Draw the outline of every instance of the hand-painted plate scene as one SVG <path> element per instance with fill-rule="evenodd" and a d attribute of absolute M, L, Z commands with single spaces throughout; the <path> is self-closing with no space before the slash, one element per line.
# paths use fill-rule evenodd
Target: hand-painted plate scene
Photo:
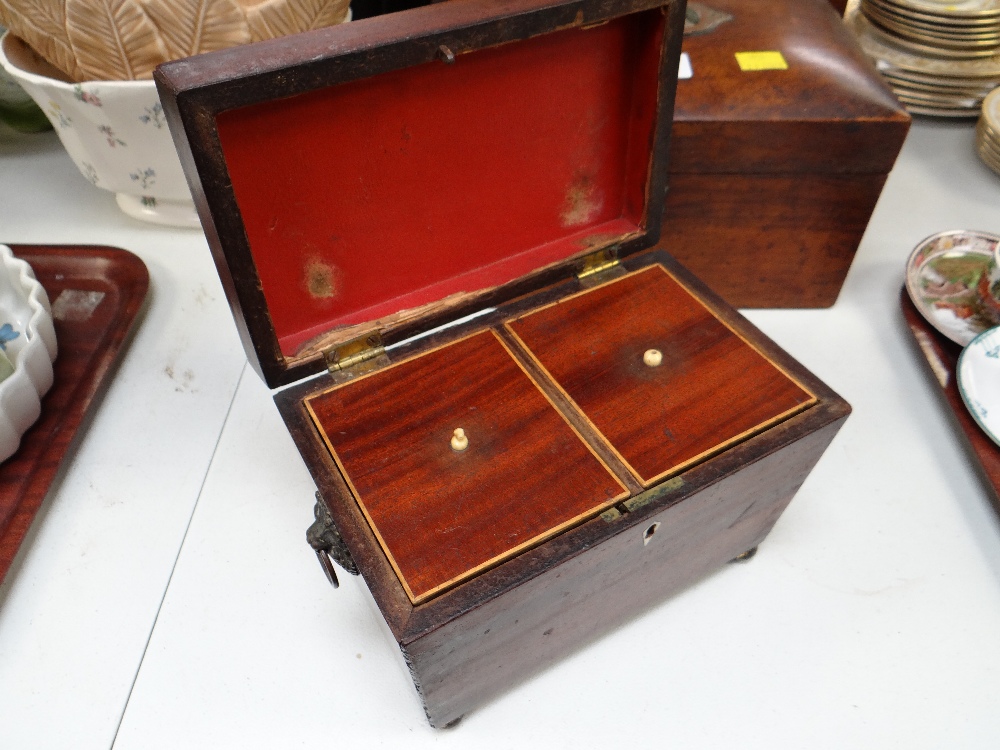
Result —
<path fill-rule="evenodd" d="M 976 336 L 1000 323 L 1000 308 L 992 301 L 984 287 L 988 280 L 989 268 L 1000 237 L 984 232 L 956 230 L 936 234 L 924 240 L 914 249 L 907 264 L 906 287 L 910 297 L 921 314 L 943 335 L 962 346 L 968 345 Z"/>

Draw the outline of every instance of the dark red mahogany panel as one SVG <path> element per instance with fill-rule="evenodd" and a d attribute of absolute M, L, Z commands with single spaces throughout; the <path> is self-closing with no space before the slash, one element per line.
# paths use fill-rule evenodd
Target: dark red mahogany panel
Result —
<path fill-rule="evenodd" d="M 149 286 L 149 275 L 143 261 L 128 251 L 110 247 L 13 245 L 14 254 L 29 263 L 54 305 L 64 292 L 84 292 L 99 295 L 95 308 L 55 308 L 54 321 L 59 351 L 54 364 L 54 383 L 43 399 L 40 419 L 27 430 L 16 453 L 0 465 L 0 583 L 6 576 L 28 532 L 81 429 L 86 426 L 88 412 L 98 404 L 113 375 L 120 352 L 139 319 L 139 313 Z"/>
<path fill-rule="evenodd" d="M 509 323 L 508 328 L 519 338 L 564 393 L 568 395 L 644 486 L 679 472 L 813 405 L 817 399 L 685 288 L 661 266 L 655 265 L 531 312 Z M 653 367 L 644 364 L 644 353 L 652 348 L 660 352 L 663 362 Z"/>
<path fill-rule="evenodd" d="M 664 17 L 658 8 L 588 28 L 556 31 L 513 45 L 503 45 L 458 55 L 454 63 L 423 64 L 281 100 L 227 111 L 218 116 L 218 133 L 251 250 L 283 355 L 292 356 L 306 341 L 334 327 L 370 321 L 455 294 L 499 285 L 595 246 L 634 235 L 644 226 Z"/>
<path fill-rule="evenodd" d="M 342 384 L 307 399 L 306 406 L 412 602 L 420 602 L 601 512 L 629 493 L 541 391 L 493 332 L 485 331 Z M 469 444 L 456 452 L 450 443 L 455 427 L 463 427 Z"/>

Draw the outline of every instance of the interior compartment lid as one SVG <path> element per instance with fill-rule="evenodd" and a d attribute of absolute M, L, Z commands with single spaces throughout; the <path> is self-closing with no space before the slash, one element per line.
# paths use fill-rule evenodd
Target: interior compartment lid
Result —
<path fill-rule="evenodd" d="M 165 64 L 155 74 L 163 104 L 250 361 L 272 388 L 324 369 L 322 350 L 378 326 L 388 344 L 565 274 L 568 260 L 614 244 L 624 255 L 653 245 L 659 236 L 683 3 L 676 0 L 628 0 L 612 4 L 591 0 L 557 3 L 546 0 L 457 0 Z"/>

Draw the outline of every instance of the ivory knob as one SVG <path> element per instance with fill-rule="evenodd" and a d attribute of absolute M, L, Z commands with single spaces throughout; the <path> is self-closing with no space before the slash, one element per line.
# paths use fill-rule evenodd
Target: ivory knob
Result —
<path fill-rule="evenodd" d="M 645 351 L 643 358 L 643 363 L 650 367 L 658 367 L 662 362 L 662 352 L 656 349 L 650 349 Z"/>
<path fill-rule="evenodd" d="M 469 441 L 462 428 L 456 428 L 451 439 L 451 446 L 454 451 L 464 451 L 468 446 Z"/>

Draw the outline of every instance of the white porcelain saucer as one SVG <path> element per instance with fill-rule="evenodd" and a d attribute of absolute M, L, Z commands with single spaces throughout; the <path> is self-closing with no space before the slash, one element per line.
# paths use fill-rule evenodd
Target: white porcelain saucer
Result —
<path fill-rule="evenodd" d="M 994 327 L 977 336 L 962 352 L 959 358 L 957 368 L 957 383 L 963 401 L 977 423 L 997 445 L 1000 445 L 1000 327 Z"/>
<path fill-rule="evenodd" d="M 0 461 L 7 459 L 18 449 L 22 435 L 41 415 L 41 398 L 51 387 L 53 380 L 53 362 L 57 352 L 56 339 L 49 302 L 46 293 L 28 263 L 15 257 L 9 247 L 0 245 L 0 348 L 13 367 L 13 372 L 0 383 Z"/>

